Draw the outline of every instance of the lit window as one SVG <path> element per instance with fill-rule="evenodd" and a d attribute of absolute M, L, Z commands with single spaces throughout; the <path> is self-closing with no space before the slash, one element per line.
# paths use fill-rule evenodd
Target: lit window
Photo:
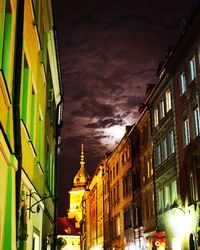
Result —
<path fill-rule="evenodd" d="M 164 196 L 165 200 L 164 198 L 165 202 L 165 208 L 169 208 L 170 206 L 170 189 L 168 185 L 164 187 Z"/>
<path fill-rule="evenodd" d="M 166 92 L 166 112 L 167 112 L 172 108 L 171 97 L 171 91 L 168 89 Z"/>
<path fill-rule="evenodd" d="M 117 215 L 116 222 L 116 236 L 119 236 L 120 234 L 120 215 Z"/>
<path fill-rule="evenodd" d="M 150 164 L 148 160 L 147 165 L 147 176 L 149 179 L 150 175 Z"/>
<path fill-rule="evenodd" d="M 180 75 L 180 92 L 182 96 L 185 92 L 186 90 L 186 79 L 185 74 L 183 71 Z"/>
<path fill-rule="evenodd" d="M 161 212 L 163 210 L 164 204 L 163 189 L 160 189 L 158 192 L 158 204 L 159 212 Z"/>
<path fill-rule="evenodd" d="M 160 144 L 156 146 L 155 151 L 155 163 L 157 167 L 161 162 L 161 153 Z"/>
<path fill-rule="evenodd" d="M 32 249 L 34 250 L 38 250 L 40 247 L 39 248 L 40 242 L 39 231 L 38 230 L 34 228 L 35 230 L 33 231 L 37 231 L 33 233 L 32 244 L 33 245 Z"/>
<path fill-rule="evenodd" d="M 183 123 L 184 127 L 184 142 L 185 146 L 189 144 L 190 142 L 190 137 L 189 126 L 189 122 L 188 118 L 186 119 L 185 119 Z"/>
<path fill-rule="evenodd" d="M 190 80 L 193 81 L 196 77 L 196 68 L 195 57 L 193 56 L 191 60 L 189 62 L 189 66 L 190 76 Z"/>
<path fill-rule="evenodd" d="M 152 158 L 150 160 L 150 166 L 151 172 L 150 170 L 151 175 L 153 175 L 153 171 Z"/>
<path fill-rule="evenodd" d="M 195 131 L 195 136 L 198 136 L 200 133 L 200 118 L 199 111 L 199 107 L 198 107 L 192 112 L 194 112 L 193 115 L 194 115 L 194 119 Z"/>
<path fill-rule="evenodd" d="M 161 119 L 164 118 L 165 114 L 165 108 L 164 101 L 163 99 L 160 103 L 160 115 Z"/>
<path fill-rule="evenodd" d="M 171 184 L 171 203 L 174 204 L 177 202 L 177 181 L 175 180 L 173 180 Z"/>
<path fill-rule="evenodd" d="M 173 130 L 171 131 L 170 131 L 168 135 L 169 141 L 169 155 L 173 154 L 175 152 L 174 139 L 174 134 Z"/>
<path fill-rule="evenodd" d="M 159 117 L 158 113 L 158 109 L 157 106 L 154 110 L 154 126 L 156 127 L 159 123 Z"/>
<path fill-rule="evenodd" d="M 162 159 L 163 161 L 166 160 L 167 156 L 167 141 L 165 137 L 162 142 Z"/>

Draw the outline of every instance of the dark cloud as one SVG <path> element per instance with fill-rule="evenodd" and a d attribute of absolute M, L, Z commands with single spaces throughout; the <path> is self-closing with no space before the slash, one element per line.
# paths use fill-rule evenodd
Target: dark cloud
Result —
<path fill-rule="evenodd" d="M 145 99 L 146 86 L 156 82 L 156 72 L 158 63 L 165 56 L 168 46 L 174 45 L 180 35 L 181 20 L 190 13 L 190 1 L 186 0 L 155 0 L 149 1 L 117 0 L 113 1 L 107 0 L 89 0 L 83 1 L 77 0 L 55 1 L 55 15 L 63 85 L 64 91 L 64 125 L 62 131 L 61 155 L 59 157 L 59 197 L 63 201 L 67 189 L 71 187 L 73 177 L 79 167 L 81 141 L 85 144 L 86 167 L 91 174 L 106 151 L 112 150 L 120 138 L 115 138 L 112 129 L 119 129 L 136 121 L 138 117 L 138 107 Z M 66 208 L 64 203 L 60 202 L 59 213 L 63 213 Z"/>
<path fill-rule="evenodd" d="M 100 128 L 109 128 L 113 126 L 118 125 L 123 126 L 125 123 L 121 117 L 119 117 L 113 118 L 115 117 L 111 118 L 100 119 L 96 122 L 89 123 L 84 126 L 87 128 L 91 128 L 95 129 Z"/>

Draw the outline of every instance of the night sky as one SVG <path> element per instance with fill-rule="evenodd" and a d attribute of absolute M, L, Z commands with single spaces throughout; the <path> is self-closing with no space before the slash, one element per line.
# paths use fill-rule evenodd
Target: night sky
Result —
<path fill-rule="evenodd" d="M 139 115 L 137 106 L 145 100 L 145 93 L 147 85 L 157 83 L 156 73 L 159 61 L 163 60 L 169 47 L 174 46 L 181 35 L 181 28 L 191 14 L 191 4 L 195 1 L 183 0 L 148 0 L 144 1 L 126 0 L 93 0 L 89 1 L 71 0 L 56 0 L 55 5 L 55 17 L 57 34 L 64 95 L 64 106 L 61 151 L 58 161 L 58 216 L 65 216 L 67 207 L 67 191 L 73 186 L 73 178 L 80 166 L 80 155 L 82 141 L 85 147 L 85 167 L 91 176 L 104 154 L 112 150 L 123 136 L 125 125 L 132 125 Z"/>

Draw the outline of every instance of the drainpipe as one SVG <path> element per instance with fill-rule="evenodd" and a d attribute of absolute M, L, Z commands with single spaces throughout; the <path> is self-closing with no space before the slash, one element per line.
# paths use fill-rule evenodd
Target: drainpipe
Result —
<path fill-rule="evenodd" d="M 55 198 L 54 205 L 54 223 L 53 242 L 53 250 L 57 249 L 56 248 L 57 234 L 57 229 L 56 231 L 57 225 L 57 195 L 58 197 L 57 190 L 57 183 L 58 185 L 57 179 L 58 173 L 57 175 L 58 169 L 57 159 L 59 144 L 58 139 L 60 135 L 60 130 L 63 125 L 62 117 L 61 116 L 62 114 L 59 113 L 60 108 L 63 103 L 63 92 L 62 85 L 61 72 L 59 56 L 58 44 L 56 32 L 55 23 L 55 1 L 53 0 L 51 0 L 53 17 L 53 25 L 54 23 L 53 29 L 54 33 L 53 31 L 54 36 L 55 46 L 57 61 L 58 74 L 60 86 L 60 93 L 61 99 L 59 103 L 57 104 L 56 115 L 56 141 L 55 160 L 55 186 L 54 191 L 56 199 Z M 58 124 L 58 117 L 60 116 L 60 124 Z"/>
<path fill-rule="evenodd" d="M 61 101 L 58 103 L 56 111 L 56 139 L 55 156 L 55 171 L 54 169 L 55 174 L 55 178 L 54 193 L 55 197 L 54 204 L 54 224 L 53 241 L 53 250 L 57 249 L 56 248 L 56 243 L 57 239 L 56 235 L 57 231 L 56 229 L 57 221 L 57 195 L 58 197 L 57 190 L 57 175 L 58 177 L 57 173 L 58 167 L 57 160 L 59 145 L 60 128 L 61 128 L 60 124 L 58 124 L 58 118 L 60 114 L 59 115 L 60 109 L 60 107 L 62 103 L 62 99 L 61 97 Z"/>
<path fill-rule="evenodd" d="M 18 0 L 17 2 L 16 23 L 15 46 L 14 70 L 13 87 L 13 109 L 14 131 L 14 145 L 15 155 L 18 161 L 18 169 L 16 173 L 16 243 L 18 240 L 18 234 L 20 215 L 20 202 L 21 184 L 22 162 L 22 149 L 21 140 L 20 117 L 20 96 L 21 80 L 22 62 L 23 40 L 23 35 L 24 13 L 24 0 Z"/>

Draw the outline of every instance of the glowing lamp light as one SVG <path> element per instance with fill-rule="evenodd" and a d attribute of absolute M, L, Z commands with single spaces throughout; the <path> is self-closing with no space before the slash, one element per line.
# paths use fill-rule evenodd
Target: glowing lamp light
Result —
<path fill-rule="evenodd" d="M 175 250 L 181 250 L 181 239 L 178 237 L 174 237 L 172 240 L 172 249 Z"/>
<path fill-rule="evenodd" d="M 176 211 L 176 212 L 169 216 L 169 222 L 171 226 L 174 233 L 174 235 L 179 236 L 184 235 L 190 232 L 191 230 L 192 222 L 191 217 L 189 212 L 185 213 L 183 211 L 177 210 Z"/>

